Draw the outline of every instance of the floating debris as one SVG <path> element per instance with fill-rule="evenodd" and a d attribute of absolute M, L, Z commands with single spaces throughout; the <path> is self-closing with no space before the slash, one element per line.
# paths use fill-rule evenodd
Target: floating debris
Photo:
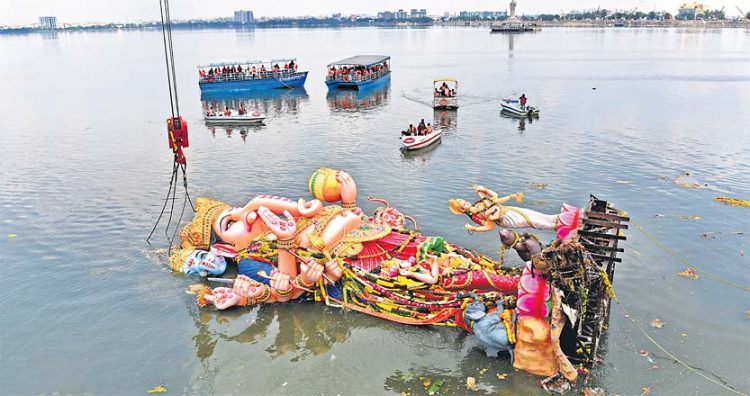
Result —
<path fill-rule="evenodd" d="M 633 184 L 633 181 L 627 180 L 617 180 L 616 183 L 621 184 Z"/>
<path fill-rule="evenodd" d="M 701 277 L 696 273 L 695 269 L 689 267 L 684 270 L 680 272 L 678 272 L 678 275 L 694 280 L 697 280 Z"/>
<path fill-rule="evenodd" d="M 423 387 L 427 388 L 432 384 L 432 380 L 430 378 L 424 377 L 420 377 L 420 378 L 422 381 Z"/>
<path fill-rule="evenodd" d="M 650 322 L 650 325 L 655 328 L 660 329 L 664 326 L 664 322 L 659 319 L 655 319 Z"/>
<path fill-rule="evenodd" d="M 746 317 L 749 321 L 750 319 L 750 310 L 748 310 L 744 313 L 746 313 Z"/>
<path fill-rule="evenodd" d="M 467 377 L 466 382 L 466 388 L 472 391 L 476 391 L 475 392 L 479 390 L 476 383 L 476 378 L 474 377 Z"/>
<path fill-rule="evenodd" d="M 11 239 L 17 237 L 17 234 L 11 233 L 10 233 L 6 236 Z"/>
<path fill-rule="evenodd" d="M 433 383 L 427 391 L 428 395 L 433 395 L 437 393 L 443 385 L 444 384 L 444 380 L 443 379 L 439 379 Z"/>
<path fill-rule="evenodd" d="M 649 352 L 645 350 L 640 350 L 639 353 L 639 355 L 643 357 L 647 357 L 649 356 Z"/>
<path fill-rule="evenodd" d="M 743 200 L 735 198 L 725 197 L 722 196 L 714 198 L 714 201 L 722 203 L 733 206 L 735 206 L 750 207 L 750 201 L 748 200 Z"/>
<path fill-rule="evenodd" d="M 642 394 L 641 392 L 640 396 L 644 396 L 648 395 L 651 391 L 652 390 L 652 386 L 644 386 L 642 389 Z"/>
<path fill-rule="evenodd" d="M 414 372 L 411 370 L 410 370 L 400 376 L 401 380 L 405 382 L 413 380 L 416 376 Z"/>
<path fill-rule="evenodd" d="M 682 216 L 679 218 L 686 220 L 702 220 L 702 217 L 700 216 L 694 215 L 692 216 Z"/>
<path fill-rule="evenodd" d="M 505 380 L 507 379 L 509 374 L 505 373 L 498 373 L 497 376 L 498 379 L 501 380 Z"/>
<path fill-rule="evenodd" d="M 707 232 L 701 235 L 702 240 L 703 239 L 715 239 L 719 236 L 738 235 L 744 235 L 744 231 L 733 231 L 731 232 Z"/>
<path fill-rule="evenodd" d="M 528 185 L 530 188 L 539 189 L 544 189 L 548 187 L 548 183 L 536 182 L 529 182 Z"/>
<path fill-rule="evenodd" d="M 583 392 L 582 392 L 584 396 L 606 396 L 606 395 L 605 391 L 601 388 L 588 388 L 588 387 L 583 389 Z"/>
<path fill-rule="evenodd" d="M 656 214 L 652 217 L 656 217 L 658 218 L 662 217 L 666 217 L 665 215 L 658 213 Z"/>
<path fill-rule="evenodd" d="M 167 392 L 167 388 L 164 386 L 160 384 L 152 388 L 147 391 L 148 394 L 162 393 L 166 393 Z"/>
<path fill-rule="evenodd" d="M 706 188 L 711 188 L 710 184 L 704 183 L 700 183 L 694 178 L 690 172 L 685 172 L 685 174 L 679 176 L 673 179 L 673 183 L 682 188 L 693 188 L 697 189 Z"/>
<path fill-rule="evenodd" d="M 481 368 L 483 369 L 478 369 L 480 377 L 481 376 L 485 374 L 485 373 L 488 369 L 486 368 Z"/>

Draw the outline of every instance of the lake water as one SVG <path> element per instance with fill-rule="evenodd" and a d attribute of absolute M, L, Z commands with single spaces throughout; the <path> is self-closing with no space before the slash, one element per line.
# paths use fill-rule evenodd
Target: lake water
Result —
<path fill-rule="evenodd" d="M 192 197 L 211 196 L 240 205 L 260 193 L 307 198 L 307 178 L 318 166 L 347 169 L 358 182 L 361 206 L 369 212 L 376 206 L 363 201 L 368 193 L 389 199 L 400 211 L 415 216 L 425 232 L 497 257 L 497 234 L 467 235 L 462 226 L 466 218 L 449 214 L 446 202 L 451 197 L 472 198 L 471 183 L 480 183 L 503 193 L 525 191 L 528 208 L 555 213 L 563 201 L 583 206 L 592 193 L 626 211 L 648 234 L 695 265 L 746 288 L 750 285 L 750 209 L 723 205 L 712 200 L 721 195 L 750 200 L 750 30 L 611 29 L 549 29 L 519 36 L 491 35 L 486 28 L 362 29 L 177 31 L 174 36 L 181 113 L 189 122 L 188 175 Z M 198 308 L 184 289 L 196 280 L 169 272 L 165 262 L 166 237 L 162 228 L 149 245 L 144 242 L 161 208 L 172 168 L 164 126 L 169 110 L 160 31 L 0 36 L 0 260 L 3 307 L 0 313 L 0 388 L 4 394 L 143 394 L 156 384 L 164 384 L 171 394 L 425 394 L 420 377 L 445 380 L 443 394 L 463 394 L 466 376 L 477 376 L 481 394 L 542 394 L 537 377 L 514 371 L 506 359 L 486 358 L 474 339 L 455 329 L 409 327 L 313 304 L 288 304 L 222 312 Z M 686 267 L 632 224 L 614 283 L 620 305 L 613 304 L 603 361 L 593 373 L 592 385 L 623 395 L 641 394 L 650 385 L 652 394 L 722 394 L 728 392 L 667 358 L 629 320 L 634 319 L 663 347 L 707 376 L 750 392 L 750 294 L 702 274 L 698 281 L 676 275 Z M 301 69 L 311 71 L 304 91 L 247 99 L 248 105 L 270 115 L 264 127 L 228 130 L 203 126 L 195 65 L 214 61 L 275 58 L 297 56 Z M 393 78 L 387 89 L 359 97 L 327 97 L 324 79 L 327 62 L 363 52 L 392 55 Z M 398 132 L 422 118 L 448 124 L 441 145 L 406 155 L 399 150 Z M 433 77 L 457 77 L 461 107 L 456 114 L 434 114 L 430 106 Z M 523 94 L 542 109 L 540 119 L 523 123 L 501 116 L 498 99 Z M 681 189 L 671 180 L 688 170 L 710 189 Z M 666 323 L 660 330 L 647 325 L 656 317 Z M 497 373 L 510 373 L 508 380 L 497 380 Z"/>

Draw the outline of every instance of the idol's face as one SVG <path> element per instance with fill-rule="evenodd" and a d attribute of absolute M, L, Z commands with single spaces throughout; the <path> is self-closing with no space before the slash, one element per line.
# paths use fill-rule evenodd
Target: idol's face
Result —
<path fill-rule="evenodd" d="M 224 243 L 223 247 L 237 252 L 247 247 L 256 239 L 261 236 L 264 231 L 263 227 L 256 210 L 242 207 L 243 208 L 229 208 L 220 213 L 213 225 L 213 230 L 220 239 Z"/>
<path fill-rule="evenodd" d="M 212 275 L 222 275 L 226 269 L 226 261 L 224 257 L 218 256 L 210 252 L 203 250 L 194 250 L 186 259 L 183 267 L 188 274 L 200 274 L 201 276 Z"/>

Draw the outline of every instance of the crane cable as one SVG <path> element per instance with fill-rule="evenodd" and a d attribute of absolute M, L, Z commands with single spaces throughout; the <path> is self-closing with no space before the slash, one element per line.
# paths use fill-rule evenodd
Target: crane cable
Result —
<path fill-rule="evenodd" d="M 168 202 L 172 201 L 165 230 L 165 234 L 169 242 L 168 254 L 171 253 L 172 246 L 180 223 L 184 214 L 185 208 L 188 202 L 194 211 L 194 206 L 189 195 L 186 172 L 186 163 L 178 161 L 178 146 L 171 129 L 169 132 L 169 138 L 172 144 L 174 157 L 172 174 L 170 179 L 168 191 L 164 200 L 164 204 L 155 224 L 146 240 L 148 244 L 165 212 Z M 172 120 L 180 116 L 172 36 L 171 19 L 169 7 L 169 0 L 159 0 L 163 42 L 166 71 Z M 185 193 L 183 200 L 183 205 L 176 225 L 170 237 L 169 233 L 169 229 L 174 212 L 176 198 L 177 183 L 180 171 L 182 173 L 183 185 Z"/>

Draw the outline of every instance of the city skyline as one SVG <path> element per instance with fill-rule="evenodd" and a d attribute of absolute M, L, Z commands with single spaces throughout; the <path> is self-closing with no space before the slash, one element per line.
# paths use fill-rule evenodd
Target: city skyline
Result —
<path fill-rule="evenodd" d="M 377 2 L 358 0 L 339 2 L 334 0 L 298 1 L 291 7 L 289 2 L 257 1 L 252 3 L 240 0 L 219 0 L 206 7 L 206 3 L 198 0 L 173 0 L 170 5 L 172 20 L 232 18 L 236 10 L 253 10 L 256 19 L 280 17 L 325 16 L 340 13 L 344 15 L 375 15 L 383 11 L 397 12 L 400 8 L 408 12 L 413 8 L 427 10 L 427 14 L 442 16 L 445 12 L 457 14 L 461 11 L 503 11 L 507 9 L 509 1 L 487 0 L 477 0 L 459 3 L 448 0 L 384 0 Z M 56 16 L 58 24 L 72 24 L 151 21 L 159 19 L 159 0 L 133 0 L 126 2 L 92 2 L 81 0 L 39 0 L 32 2 L 23 2 L 19 0 L 0 0 L 0 26 L 37 25 L 41 16 Z M 534 1 L 518 0 L 518 15 L 551 14 L 600 8 L 612 10 L 631 10 L 636 8 L 640 11 L 666 11 L 675 14 L 682 1 L 658 0 L 568 0 L 554 1 L 550 0 Z M 740 15 L 733 2 L 717 0 L 701 2 L 709 9 L 723 8 L 728 17 Z"/>

